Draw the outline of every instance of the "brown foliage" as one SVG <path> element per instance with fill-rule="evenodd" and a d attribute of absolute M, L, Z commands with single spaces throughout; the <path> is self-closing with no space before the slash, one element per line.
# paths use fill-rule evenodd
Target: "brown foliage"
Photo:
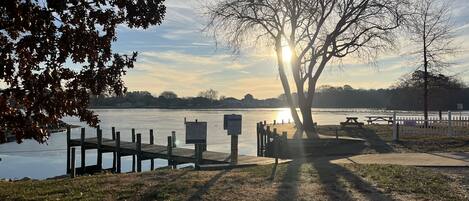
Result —
<path fill-rule="evenodd" d="M 96 114 L 87 109 L 90 94 L 95 95 L 107 92 L 118 94 L 122 94 L 126 89 L 121 78 L 126 72 L 126 68 L 132 68 L 137 56 L 136 51 L 131 55 L 122 55 L 113 53 L 111 49 L 112 42 L 116 40 L 116 27 L 120 24 L 124 24 L 131 28 L 146 28 L 152 25 L 157 25 L 162 22 L 166 9 L 163 4 L 164 0 L 97 0 L 93 1 L 79 0 L 58 1 L 54 0 L 29 0 L 25 1 L 7 0 L 1 0 L 0 5 L 0 79 L 1 86 L 0 93 L 0 140 L 4 139 L 6 131 L 13 133 L 19 143 L 24 139 L 34 139 L 41 143 L 47 140 L 48 134 L 44 127 L 51 124 L 55 124 L 63 117 L 69 115 L 78 117 L 92 126 L 96 126 L 99 121 Z M 71 62 L 79 64 L 81 68 L 68 66 Z"/>

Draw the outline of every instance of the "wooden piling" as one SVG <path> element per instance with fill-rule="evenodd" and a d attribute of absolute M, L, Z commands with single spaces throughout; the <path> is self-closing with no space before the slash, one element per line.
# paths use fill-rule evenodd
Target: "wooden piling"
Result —
<path fill-rule="evenodd" d="M 70 126 L 67 126 L 66 138 L 67 150 L 67 159 L 66 172 L 67 174 L 70 173 L 70 167 L 71 169 L 70 164 L 70 144 L 71 134 L 71 130 Z"/>
<path fill-rule="evenodd" d="M 136 157 L 133 153 L 132 158 L 132 172 L 135 172 L 136 168 Z M 135 143 L 135 130 L 136 129 L 132 128 L 131 133 L 132 143 Z"/>
<path fill-rule="evenodd" d="M 115 171 L 116 169 L 116 153 L 114 150 L 113 155 L 112 170 Z M 116 139 L 115 127 L 110 128 L 112 129 L 112 140 L 115 141 Z"/>
<path fill-rule="evenodd" d="M 172 140 L 171 138 L 173 137 L 169 136 L 167 138 L 167 156 L 168 166 L 171 167 L 172 165 L 172 159 L 171 161 L 172 155 Z"/>
<path fill-rule="evenodd" d="M 257 156 L 260 156 L 260 139 L 259 141 L 260 133 L 260 127 L 259 123 L 256 123 L 256 133 L 257 139 L 256 137 L 257 141 Z"/>
<path fill-rule="evenodd" d="M 150 129 L 150 144 L 153 145 L 154 143 L 154 136 L 153 129 Z M 150 162 L 151 163 L 150 165 L 150 169 L 153 170 L 154 170 L 154 159 L 152 158 Z"/>
<path fill-rule="evenodd" d="M 137 157 L 137 172 L 141 172 L 142 170 L 142 157 L 141 140 L 141 135 L 140 133 L 136 135 L 137 139 L 136 145 Z"/>
<path fill-rule="evenodd" d="M 76 176 L 75 160 L 75 147 L 72 147 L 71 150 L 71 164 L 68 165 L 71 165 L 71 172 L 70 176 L 71 178 L 75 178 Z"/>
<path fill-rule="evenodd" d="M 280 154 L 282 158 L 287 158 L 288 156 L 288 149 L 289 151 L 288 144 L 288 139 L 287 135 L 288 136 L 287 132 L 282 132 L 282 139 L 281 143 L 282 141 L 280 148 L 281 146 L 281 150 Z"/>
<path fill-rule="evenodd" d="M 102 147 L 102 130 L 100 129 L 98 129 L 97 134 L 97 166 L 99 170 L 102 170 L 102 152 L 103 154 Z"/>
<path fill-rule="evenodd" d="M 120 132 L 116 132 L 116 141 L 115 139 L 116 146 L 115 150 L 116 154 L 116 171 L 117 173 L 121 173 L 121 153 L 120 146 L 121 142 L 120 141 Z"/>
<path fill-rule="evenodd" d="M 81 169 L 82 173 L 85 173 L 86 171 L 86 155 L 85 138 L 85 128 L 81 128 L 80 144 L 81 152 Z"/>
<path fill-rule="evenodd" d="M 172 135 L 171 133 L 172 139 L 172 147 L 175 148 L 176 148 L 176 131 L 172 131 Z"/>

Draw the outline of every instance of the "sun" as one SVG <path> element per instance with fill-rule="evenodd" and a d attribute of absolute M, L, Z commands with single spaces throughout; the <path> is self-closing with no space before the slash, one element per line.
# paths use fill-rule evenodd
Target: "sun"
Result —
<path fill-rule="evenodd" d="M 288 47 L 284 47 L 283 46 L 282 51 L 283 62 L 289 64 L 291 60 L 292 56 L 292 52 L 290 48 Z"/>

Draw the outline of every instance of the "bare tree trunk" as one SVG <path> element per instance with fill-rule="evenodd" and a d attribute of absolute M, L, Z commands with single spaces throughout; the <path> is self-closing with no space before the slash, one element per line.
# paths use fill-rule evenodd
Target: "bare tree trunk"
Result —
<path fill-rule="evenodd" d="M 285 73 L 282 55 L 282 49 L 281 45 L 277 45 L 276 49 L 279 68 L 279 76 L 284 90 L 285 96 L 287 100 L 287 104 L 289 105 L 292 117 L 294 121 L 295 125 L 297 129 L 303 129 L 303 127 L 302 123 L 300 119 L 291 95 L 291 92 L 287 77 Z"/>
<path fill-rule="evenodd" d="M 424 34 L 423 35 L 423 46 L 424 66 L 424 126 L 427 127 L 428 127 L 428 65 L 427 50 L 427 46 L 426 39 L 427 41 L 426 34 L 426 20 L 424 21 L 423 30 Z"/>

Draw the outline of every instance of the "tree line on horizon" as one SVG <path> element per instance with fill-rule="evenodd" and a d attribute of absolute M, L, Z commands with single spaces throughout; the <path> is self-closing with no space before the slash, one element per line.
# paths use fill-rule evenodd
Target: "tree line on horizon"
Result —
<path fill-rule="evenodd" d="M 375 108 L 399 110 L 421 110 L 423 102 L 422 92 L 423 78 L 423 71 L 416 71 L 412 74 L 404 77 L 396 84 L 386 89 L 356 89 L 349 85 L 339 86 L 335 86 L 325 85 L 318 87 L 312 107 L 319 108 Z M 252 94 L 246 94 L 243 98 L 239 99 L 232 97 L 218 96 L 219 92 L 210 89 L 200 92 L 196 97 L 179 97 L 175 92 L 169 91 L 164 91 L 158 96 L 153 96 L 150 92 L 144 91 L 138 91 L 128 92 L 122 96 L 109 96 L 103 95 L 91 97 L 91 107 L 94 108 L 205 108 L 268 108 L 289 107 L 283 94 L 275 98 L 257 99 Z M 465 83 L 453 77 L 449 77 L 441 74 L 430 74 L 429 108 L 432 110 L 455 110 L 458 103 L 469 105 L 469 89 Z M 293 101 L 298 104 L 296 93 L 293 93 Z"/>

